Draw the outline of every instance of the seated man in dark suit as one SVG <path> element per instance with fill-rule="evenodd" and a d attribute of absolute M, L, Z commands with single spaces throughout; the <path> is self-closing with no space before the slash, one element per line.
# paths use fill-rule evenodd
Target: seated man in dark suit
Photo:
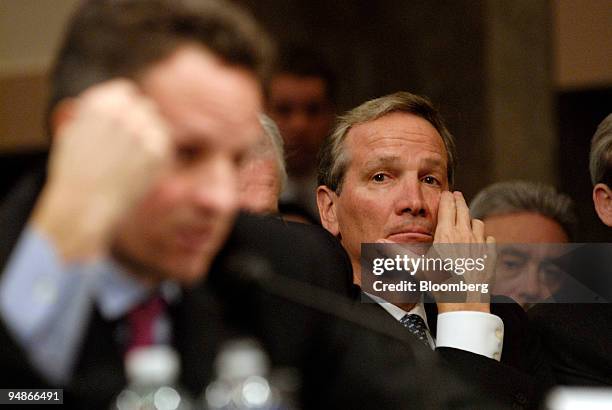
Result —
<path fill-rule="evenodd" d="M 304 403 L 310 407 L 363 405 L 372 408 L 403 408 L 408 401 L 415 406 L 445 407 L 446 398 L 457 407 L 472 408 L 481 401 L 470 390 L 440 370 L 432 357 L 415 361 L 411 349 L 392 334 L 381 337 L 360 327 L 314 318 L 307 310 L 287 309 L 287 301 L 261 297 L 262 314 L 237 294 L 214 291 L 203 282 L 215 257 L 227 237 L 238 208 L 238 175 L 240 160 L 261 131 L 257 116 L 261 108 L 260 79 L 266 68 L 268 46 L 264 36 L 250 18 L 226 3 L 179 0 L 86 1 L 74 16 L 53 72 L 49 122 L 53 138 L 47 179 L 43 172 L 28 174 L 8 196 L 0 211 L 0 359 L 7 376 L 2 387 L 25 388 L 50 386 L 66 388 L 65 404 L 74 408 L 108 408 L 108 402 L 126 383 L 122 357 L 130 348 L 153 344 L 171 344 L 180 355 L 182 385 L 198 395 L 212 378 L 212 364 L 218 347 L 233 335 L 252 332 L 263 339 L 274 361 L 303 369 Z M 331 246 L 319 245 L 330 238 L 319 231 L 304 239 L 304 248 L 321 256 L 317 259 L 340 277 L 349 269 Z M 317 263 L 310 263 L 299 248 L 288 250 L 285 246 L 301 243 L 282 228 L 276 240 L 282 241 L 279 269 L 298 269 L 290 261 L 299 260 L 306 280 Z M 274 316 L 291 312 L 296 323 L 312 325 L 312 330 L 297 341 L 291 323 L 278 330 Z M 229 310 L 239 306 L 247 320 L 228 322 Z M 263 221 L 253 228 L 266 239 L 272 238 Z M 408 379 L 417 369 L 425 382 Z M 403 360 L 390 361 L 387 350 Z M 154 312 L 144 324 L 142 312 Z"/>
<path fill-rule="evenodd" d="M 24 227 L 11 214 L 2 221 L 2 281 L 0 285 L 0 311 L 5 330 L 24 352 L 39 376 L 54 386 L 73 386 L 75 392 L 104 399 L 122 383 L 121 377 L 104 377 L 108 368 L 121 368 L 121 352 L 135 346 L 140 339 L 128 329 L 111 351 L 105 328 L 155 298 L 167 306 L 151 326 L 161 326 L 172 319 L 178 298 L 177 285 L 193 285 L 201 281 L 229 232 L 238 207 L 236 186 L 239 161 L 261 130 L 257 115 L 262 109 L 260 81 L 268 64 L 270 45 L 249 16 L 227 4 L 160 1 L 85 2 L 75 13 L 53 71 L 48 123 L 53 138 L 46 181 L 40 193 L 35 181 L 30 188 L 24 186 L 11 207 L 13 212 L 30 215 Z M 212 360 L 193 360 L 192 373 L 206 376 Z M 178 336 L 165 332 L 151 334 L 154 343 L 166 343 Z M 87 392 L 96 376 L 111 383 Z M 211 326 L 209 341 L 223 336 Z M 99 354 L 95 361 L 86 364 L 81 358 Z M 216 323 L 211 308 L 207 314 L 211 324 Z M 20 194 L 32 200 L 20 200 Z"/>
<path fill-rule="evenodd" d="M 529 318 L 534 328 L 540 332 L 545 350 L 549 355 L 552 369 L 557 382 L 566 385 L 595 385 L 612 386 L 612 326 L 612 307 L 609 303 L 540 304 L 533 307 L 529 312 Z M 597 215 L 605 225 L 612 227 L 612 113 L 600 123 L 592 139 L 590 157 L 590 170 L 593 187 L 593 201 Z M 587 262 L 578 267 L 581 271 L 576 272 L 576 276 L 587 275 L 594 276 L 597 293 L 610 295 L 610 257 L 609 244 L 603 244 L 603 248 L 597 247 L 593 250 L 603 249 L 603 253 L 599 253 L 595 259 L 590 254 Z"/>
<path fill-rule="evenodd" d="M 491 243 L 493 238 L 485 238 L 483 221 L 470 218 L 468 208 L 461 193 L 452 190 L 455 161 L 454 142 L 441 117 L 428 100 L 406 92 L 400 92 L 366 102 L 340 117 L 335 129 L 323 145 L 319 161 L 317 200 L 323 226 L 339 239 L 350 256 L 353 268 L 355 285 L 361 288 L 361 243 Z M 523 348 L 529 336 L 525 335 L 526 317 L 516 304 L 496 305 L 500 316 L 492 314 L 492 305 L 486 301 L 475 303 L 444 303 L 440 300 L 437 305 L 418 303 L 392 304 L 376 298 L 376 303 L 361 307 L 378 312 L 381 320 L 393 321 L 398 326 L 404 326 L 427 344 L 434 347 L 452 363 L 489 388 L 492 394 L 509 393 L 509 401 L 524 405 L 534 385 L 520 385 L 525 380 L 517 370 L 529 371 L 528 354 L 537 354 Z M 510 388 L 507 375 L 514 374 L 518 384 Z"/>

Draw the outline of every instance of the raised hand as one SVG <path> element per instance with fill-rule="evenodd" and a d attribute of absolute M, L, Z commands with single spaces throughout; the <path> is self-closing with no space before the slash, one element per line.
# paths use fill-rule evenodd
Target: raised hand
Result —
<path fill-rule="evenodd" d="M 168 127 L 158 111 L 154 102 L 141 93 L 137 86 L 129 80 L 120 79 L 106 82 L 91 88 L 67 104 L 65 119 L 56 131 L 50 157 L 48 181 L 36 206 L 32 219 L 33 226 L 38 229 L 52 241 L 60 256 L 66 261 L 81 260 L 95 257 L 106 251 L 118 221 L 146 192 L 168 163 L 171 151 Z"/>
<path fill-rule="evenodd" d="M 487 254 L 488 257 L 483 271 L 473 270 L 465 273 L 462 279 L 467 283 L 490 283 L 493 276 L 495 265 L 495 256 L 494 247 L 495 239 L 491 237 L 484 238 L 484 223 L 477 219 L 471 219 L 468 207 L 463 196 L 459 191 L 453 193 L 446 191 L 441 194 L 438 215 L 438 221 L 434 237 L 434 246 L 437 253 L 443 258 L 477 258 Z M 490 312 L 490 305 L 487 297 L 483 298 L 482 293 L 478 292 L 473 294 L 467 293 L 465 303 L 450 303 L 438 302 L 438 309 L 440 313 L 451 311 L 470 310 Z M 443 244 L 463 244 L 463 246 L 448 246 Z"/>

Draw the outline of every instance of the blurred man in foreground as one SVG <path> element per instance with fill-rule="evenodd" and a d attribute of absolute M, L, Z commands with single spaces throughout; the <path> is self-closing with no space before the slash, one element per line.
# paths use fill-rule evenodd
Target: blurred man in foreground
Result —
<path fill-rule="evenodd" d="M 473 218 L 481 219 L 485 224 L 485 233 L 496 238 L 498 256 L 495 277 L 494 293 L 510 297 L 525 308 L 536 302 L 545 300 L 560 288 L 565 275 L 554 262 L 565 250 L 556 244 L 569 243 L 576 223 L 576 219 L 571 198 L 556 191 L 553 187 L 524 181 L 511 181 L 492 184 L 479 192 L 470 204 L 470 212 Z"/>
<path fill-rule="evenodd" d="M 229 232 L 238 208 L 237 186 L 240 161 L 260 132 L 257 115 L 261 108 L 260 78 L 266 73 L 270 46 L 250 17 L 223 2 L 137 1 L 86 2 L 75 13 L 52 74 L 52 88 L 48 122 L 53 138 L 46 181 L 39 196 L 37 183 L 25 183 L 14 197 L 13 211 L 26 217 L 33 209 L 24 227 L 13 214 L 3 218 L 2 279 L 0 286 L 0 311 L 7 333 L 23 350 L 37 373 L 52 386 L 73 386 L 75 393 L 101 405 L 123 382 L 120 356 L 143 342 L 137 326 L 123 330 L 116 344 L 106 328 L 131 312 L 154 306 L 170 306 L 179 299 L 178 286 L 190 287 L 201 281 Z M 187 336 L 194 330 L 180 326 L 168 307 L 149 324 L 147 343 L 167 343 Z M 205 354 L 184 370 L 191 375 L 191 386 L 196 386 L 211 370 Z M 210 343 L 222 336 L 211 331 Z M 98 388 L 90 391 L 94 379 L 100 380 Z M 150 329 L 168 329 L 171 321 L 175 332 Z"/>

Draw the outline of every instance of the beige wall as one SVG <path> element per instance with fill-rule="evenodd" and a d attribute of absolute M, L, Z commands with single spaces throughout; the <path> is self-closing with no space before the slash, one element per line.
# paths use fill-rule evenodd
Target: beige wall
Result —
<path fill-rule="evenodd" d="M 554 39 L 554 77 L 557 88 L 562 89 L 590 88 L 600 86 L 612 86 L 612 0 L 554 0 L 552 4 L 553 11 Z"/>
<path fill-rule="evenodd" d="M 43 129 L 44 103 L 47 95 L 46 82 L 46 75 L 59 43 L 65 22 L 78 0 L 0 0 L 0 151 L 12 151 L 44 146 L 46 142 Z"/>
<path fill-rule="evenodd" d="M 45 77 L 58 44 L 66 20 L 79 0 L 0 0 L 0 151 L 15 150 L 44 145 L 42 119 L 46 94 Z M 553 87 L 559 89 L 586 88 L 612 84 L 612 3 L 608 0 L 551 0 L 550 4 L 552 9 L 551 30 L 544 30 L 552 33 Z M 489 25 L 492 35 L 490 44 L 504 45 L 504 49 L 491 49 L 488 58 L 495 58 L 496 53 L 503 57 L 503 53 L 512 51 L 513 43 L 505 43 L 503 39 L 522 24 L 515 25 L 522 18 L 520 13 L 515 16 L 519 20 L 505 19 L 503 14 L 497 14 Z M 511 87 L 507 96 L 497 91 L 492 121 L 501 116 L 507 117 L 492 127 L 502 135 L 505 127 L 509 124 L 516 128 L 521 125 L 512 120 L 512 114 L 521 115 L 520 110 L 513 113 L 507 110 L 506 101 L 519 92 Z M 488 86 L 504 92 L 504 65 L 502 60 L 490 61 L 489 67 L 494 75 Z M 487 4 L 497 5 L 492 9 L 503 10 L 509 7 L 516 10 L 529 6 L 529 1 L 516 4 L 514 0 L 493 0 Z M 500 177 L 506 174 L 505 168 L 513 168 L 515 164 L 507 161 L 507 165 L 498 167 L 493 175 Z M 555 171 L 551 168 L 544 175 L 546 180 Z M 515 40 L 529 35 L 518 33 Z M 545 166 L 550 168 L 554 162 L 552 158 Z M 505 158 L 503 153 L 495 153 L 496 157 Z M 531 120 L 523 118 L 527 125 Z M 547 115 L 544 122 L 550 122 Z M 521 75 L 529 75 L 523 70 Z"/>

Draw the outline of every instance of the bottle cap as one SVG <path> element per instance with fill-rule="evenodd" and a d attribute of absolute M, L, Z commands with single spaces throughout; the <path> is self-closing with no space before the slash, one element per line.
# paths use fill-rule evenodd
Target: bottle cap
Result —
<path fill-rule="evenodd" d="M 139 384 L 172 385 L 177 379 L 180 367 L 179 357 L 172 347 L 160 345 L 136 348 L 127 353 L 125 360 L 125 365 L 127 378 L 130 383 Z"/>

